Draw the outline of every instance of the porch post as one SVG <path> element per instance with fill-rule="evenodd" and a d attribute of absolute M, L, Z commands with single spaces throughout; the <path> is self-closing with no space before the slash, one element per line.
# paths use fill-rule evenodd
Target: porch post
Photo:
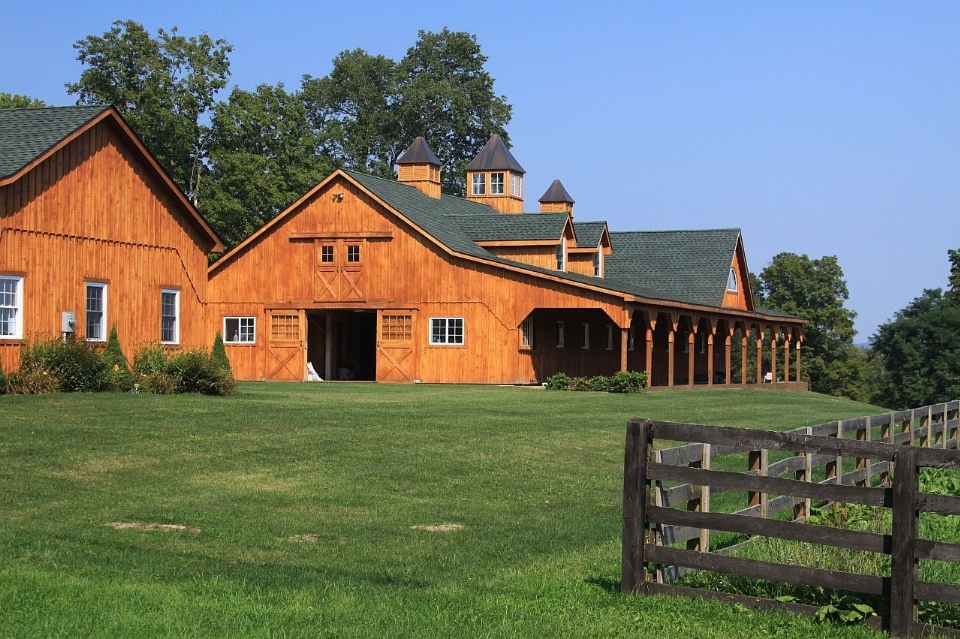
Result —
<path fill-rule="evenodd" d="M 708 334 L 707 341 L 708 372 L 708 386 L 712 386 L 714 383 L 714 374 L 715 370 L 714 361 L 714 336 L 712 332 Z"/>
<path fill-rule="evenodd" d="M 786 382 L 790 382 L 790 338 L 788 334 L 785 338 L 784 347 L 784 367 L 785 371 L 784 380 Z"/>
<path fill-rule="evenodd" d="M 756 384 L 763 384 L 762 359 L 762 350 L 764 334 L 765 331 L 761 328 L 757 335 L 756 346 Z"/>
<path fill-rule="evenodd" d="M 325 320 L 326 327 L 325 336 L 325 379 L 329 381 L 333 379 L 332 366 L 332 353 L 333 349 L 332 330 L 332 313 L 325 313 Z"/>
<path fill-rule="evenodd" d="M 797 340 L 795 348 L 796 350 L 796 381 L 801 381 L 801 349 L 802 337 Z"/>
<path fill-rule="evenodd" d="M 668 387 L 672 387 L 674 384 L 674 354 L 675 332 L 675 325 L 671 325 L 668 335 Z"/>
<path fill-rule="evenodd" d="M 627 372 L 628 368 L 628 350 L 629 328 L 621 328 L 621 342 L 620 365 L 620 370 L 623 372 Z"/>
<path fill-rule="evenodd" d="M 731 384 L 732 379 L 731 362 L 731 354 L 733 330 L 728 327 L 727 334 L 725 337 L 725 384 L 729 387 Z"/>
<path fill-rule="evenodd" d="M 653 381 L 652 374 L 653 344 L 653 330 L 648 327 L 645 330 L 645 352 L 646 356 L 645 361 L 645 368 L 647 375 L 648 385 L 652 385 Z"/>
<path fill-rule="evenodd" d="M 695 340 L 697 333 L 697 328 L 699 327 L 694 326 L 693 331 L 688 334 L 688 377 L 687 384 L 691 389 L 694 385 L 694 371 L 695 349 Z"/>
<path fill-rule="evenodd" d="M 770 383 L 775 384 L 778 382 L 777 367 L 777 350 L 778 346 L 777 339 L 777 331 L 775 328 L 771 330 L 771 368 L 772 374 Z"/>

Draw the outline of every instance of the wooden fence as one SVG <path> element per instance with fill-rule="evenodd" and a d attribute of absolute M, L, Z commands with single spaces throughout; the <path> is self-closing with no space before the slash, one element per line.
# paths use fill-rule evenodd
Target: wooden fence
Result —
<path fill-rule="evenodd" d="M 788 432 L 777 432 L 632 419 L 627 426 L 624 468 L 622 559 L 622 592 L 708 595 L 706 591 L 685 589 L 669 584 L 682 569 L 698 569 L 883 596 L 889 601 L 890 616 L 882 620 L 895 637 L 919 636 L 929 629 L 916 621 L 916 600 L 960 604 L 960 585 L 922 582 L 917 579 L 917 559 L 933 559 L 960 563 L 960 546 L 917 538 L 918 512 L 960 515 L 960 498 L 918 492 L 919 468 L 934 467 L 960 470 L 960 453 L 957 449 L 960 401 L 923 408 L 841 421 Z M 719 531 L 779 538 L 891 555 L 891 574 L 883 577 L 802 567 L 731 557 L 729 551 L 710 552 L 710 534 Z M 832 503 L 853 503 L 892 509 L 892 534 L 881 534 L 807 524 L 812 499 Z M 711 512 L 711 496 L 734 490 L 746 491 L 747 507 L 732 513 Z M 746 472 L 719 471 L 710 469 L 717 458 L 746 453 Z M 656 440 L 696 443 L 655 451 Z M 769 463 L 769 451 L 793 453 L 780 461 Z M 768 519 L 771 515 L 792 508 L 790 520 Z M 814 470 L 825 478 L 814 482 Z M 781 605 L 767 601 L 759 607 Z M 664 483 L 681 483 L 665 489 Z"/>

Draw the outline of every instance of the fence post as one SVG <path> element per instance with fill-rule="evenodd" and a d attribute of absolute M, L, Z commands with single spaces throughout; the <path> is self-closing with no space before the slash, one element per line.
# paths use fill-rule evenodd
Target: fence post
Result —
<path fill-rule="evenodd" d="M 905 447 L 895 453 L 895 467 L 893 481 L 893 508 L 890 591 L 890 634 L 894 637 L 911 637 L 916 613 L 914 594 L 916 575 L 915 549 L 917 536 L 917 526 L 916 495 L 918 488 L 917 450 L 912 447 Z"/>
<path fill-rule="evenodd" d="M 866 458 L 856 458 L 856 470 L 864 469 L 864 479 L 856 482 L 856 486 L 869 487 L 872 485 L 871 476 L 871 466 L 870 459 Z M 872 425 L 871 416 L 865 417 L 865 423 L 863 428 L 857 430 L 856 436 L 858 441 L 863 441 L 868 442 L 872 440 Z"/>
<path fill-rule="evenodd" d="M 843 466 L 843 457 L 838 453 L 832 462 L 826 462 L 825 469 L 826 479 L 834 479 L 834 483 L 838 485 L 842 485 Z M 836 431 L 835 435 L 839 441 L 843 439 L 843 421 L 836 421 Z"/>
<path fill-rule="evenodd" d="M 649 501 L 654 505 L 660 507 L 664 507 L 663 494 L 663 482 L 659 480 L 655 482 L 647 482 L 646 485 L 649 491 L 650 495 Z M 654 545 L 659 546 L 663 546 L 663 524 L 657 523 L 648 531 L 645 530 L 648 536 L 645 542 Z M 656 583 L 667 583 L 667 575 L 663 564 L 656 564 L 654 575 L 654 579 Z M 653 463 L 662 464 L 662 456 L 660 451 L 652 451 L 648 453 L 649 460 Z"/>
<path fill-rule="evenodd" d="M 767 476 L 768 472 L 768 449 L 761 449 L 756 451 L 750 451 L 748 454 L 748 470 L 754 472 L 759 476 Z M 759 517 L 766 520 L 767 514 L 767 503 L 768 499 L 766 493 L 748 491 L 748 507 L 759 506 Z"/>
<path fill-rule="evenodd" d="M 881 440 L 885 440 L 890 443 L 894 443 L 894 426 L 895 424 L 894 413 L 890 413 L 888 423 L 881 426 Z M 883 485 L 888 486 L 890 485 L 890 472 L 893 466 L 893 462 L 887 462 L 886 466 L 887 470 L 880 473 L 880 481 Z"/>
<path fill-rule="evenodd" d="M 647 422 L 638 420 L 630 420 L 627 424 L 624 461 L 623 514 L 622 537 L 622 571 L 621 588 L 622 594 L 631 594 L 644 580 L 644 560 L 643 545 L 645 541 L 645 519 L 647 447 Z"/>
<path fill-rule="evenodd" d="M 812 481 L 812 460 L 810 454 L 806 452 L 794 453 L 804 458 L 804 469 L 795 471 L 794 480 L 808 482 Z M 793 519 L 806 521 L 810 515 L 811 505 L 811 498 L 805 498 L 802 502 L 794 504 L 794 510 Z M 808 436 L 812 435 L 812 427 L 805 427 L 804 434 Z"/>
<path fill-rule="evenodd" d="M 701 487 L 701 512 L 711 512 L 711 506 L 710 485 L 705 485 Z M 710 552 L 710 529 L 701 529 L 699 552 Z M 703 444 L 703 449 L 701 467 L 706 470 L 710 470 L 711 466 L 711 444 Z"/>

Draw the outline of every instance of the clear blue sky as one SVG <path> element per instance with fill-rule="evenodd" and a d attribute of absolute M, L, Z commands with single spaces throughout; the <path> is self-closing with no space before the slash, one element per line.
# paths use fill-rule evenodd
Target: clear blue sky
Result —
<path fill-rule="evenodd" d="M 960 247 L 960 1 L 744 1 L 598 2 L 325 1 L 172 0 L 153 2 L 114 0 L 0 0 L 0 91 L 25 94 L 59 106 L 76 102 L 63 85 L 78 78 L 81 70 L 72 44 L 88 35 L 103 35 L 118 18 L 138 21 L 150 31 L 177 26 L 185 36 L 204 32 L 233 44 L 231 83 L 246 89 L 280 82 L 294 90 L 303 74 L 325 76 L 336 53 L 354 47 L 399 60 L 421 30 L 460 29 L 476 34 L 499 92 L 515 107 L 509 130 L 514 154 L 526 170 L 526 208 L 532 211 L 553 178 L 560 178 L 576 202 L 577 220 L 607 220 L 611 230 L 741 227 L 751 271 L 758 272 L 780 251 L 837 256 L 850 290 L 848 307 L 858 312 L 856 342 L 863 342 L 925 288 L 945 287 L 949 268 L 945 250 Z"/>

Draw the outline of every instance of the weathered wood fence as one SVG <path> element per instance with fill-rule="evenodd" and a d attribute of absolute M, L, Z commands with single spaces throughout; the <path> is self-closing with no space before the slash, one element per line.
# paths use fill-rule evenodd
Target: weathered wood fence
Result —
<path fill-rule="evenodd" d="M 960 585 L 922 582 L 917 579 L 917 560 L 933 559 L 960 563 L 960 546 L 918 538 L 918 512 L 960 515 L 960 498 L 918 492 L 919 469 L 927 466 L 960 470 L 960 454 L 957 450 L 960 401 L 912 410 L 847 420 L 786 432 L 672 423 L 638 419 L 628 421 L 624 463 L 622 559 L 622 592 L 691 594 L 669 583 L 681 570 L 698 569 L 883 596 L 889 600 L 890 616 L 883 621 L 895 637 L 918 636 L 928 629 L 916 621 L 916 600 L 960 604 Z M 891 555 L 891 575 L 879 577 L 731 557 L 728 552 L 710 552 L 710 534 L 719 531 L 779 538 Z M 832 503 L 853 503 L 892 509 L 892 534 L 881 534 L 807 524 L 812 499 Z M 711 497 L 732 490 L 747 491 L 747 507 L 732 513 L 710 512 Z M 719 471 L 710 469 L 716 458 L 746 453 L 746 472 Z M 656 440 L 695 443 L 655 451 Z M 793 453 L 788 457 L 769 464 L 769 451 Z M 791 520 L 769 519 L 771 515 L 792 508 Z M 814 481 L 814 470 L 822 468 L 823 480 Z M 664 482 L 681 484 L 664 488 Z"/>

